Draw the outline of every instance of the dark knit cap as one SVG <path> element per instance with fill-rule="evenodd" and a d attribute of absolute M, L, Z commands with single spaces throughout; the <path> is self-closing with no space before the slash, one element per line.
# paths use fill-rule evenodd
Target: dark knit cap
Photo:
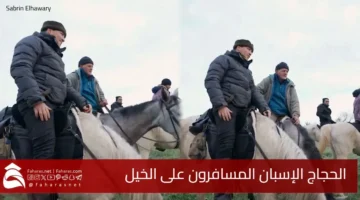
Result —
<path fill-rule="evenodd" d="M 284 62 L 279 63 L 276 67 L 275 70 L 276 71 L 281 69 L 285 69 L 289 70 L 289 69 L 288 65 Z"/>
<path fill-rule="evenodd" d="M 45 21 L 43 24 L 42 29 L 41 27 L 41 32 L 48 30 L 46 29 L 51 29 L 60 31 L 64 33 L 64 37 L 66 37 L 67 34 L 66 31 L 65 27 L 61 23 L 54 21 Z"/>
<path fill-rule="evenodd" d="M 89 63 L 94 64 L 91 58 L 90 58 L 86 56 L 85 56 L 81 58 L 78 64 L 78 68 L 79 67 L 82 65 L 89 64 Z"/>
<path fill-rule="evenodd" d="M 253 53 L 254 51 L 254 47 L 252 43 L 248 40 L 242 39 L 238 39 L 240 40 L 236 40 L 233 46 L 233 49 L 236 49 L 237 46 L 245 47 L 249 47 L 252 51 Z"/>
<path fill-rule="evenodd" d="M 163 86 L 167 85 L 171 85 L 171 80 L 166 78 L 162 80 L 161 85 L 165 85 Z"/>
<path fill-rule="evenodd" d="M 353 91 L 352 95 L 354 96 L 352 97 L 356 97 L 360 95 L 360 88 L 358 89 Z"/>

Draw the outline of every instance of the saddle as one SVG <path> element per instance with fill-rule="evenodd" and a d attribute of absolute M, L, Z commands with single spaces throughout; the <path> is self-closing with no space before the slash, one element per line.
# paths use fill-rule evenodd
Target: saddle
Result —
<path fill-rule="evenodd" d="M 191 124 L 193 125 L 189 127 L 189 131 L 194 135 L 196 135 L 200 133 L 205 131 L 207 127 L 208 123 L 215 122 L 215 121 L 212 114 L 212 109 L 208 109 L 204 114 L 200 115 L 200 116 L 196 121 Z"/>

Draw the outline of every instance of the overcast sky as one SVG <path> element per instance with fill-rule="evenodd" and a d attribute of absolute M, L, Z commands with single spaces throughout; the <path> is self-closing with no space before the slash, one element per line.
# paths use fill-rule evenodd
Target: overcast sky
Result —
<path fill-rule="evenodd" d="M 276 64 L 283 61 L 288 63 L 290 69 L 289 78 L 295 82 L 301 106 L 301 121 L 317 122 L 316 108 L 323 97 L 329 97 L 334 119 L 341 112 L 351 112 L 353 100 L 352 91 L 359 87 L 360 63 L 359 38 L 360 26 L 356 25 L 360 19 L 360 2 L 353 0 L 342 1 L 278 0 L 269 1 L 265 0 L 242 1 L 188 0 L 179 1 L 171 0 L 144 1 L 137 0 L 99 1 L 34 1 L 30 4 L 20 0 L 15 1 L 3 0 L 0 4 L 1 29 L 0 34 L 2 41 L 0 48 L 0 78 L 2 82 L 1 90 L 3 96 L 0 100 L 2 106 L 11 105 L 15 102 L 17 90 L 16 85 L 10 75 L 10 65 L 15 44 L 22 38 L 40 30 L 42 23 L 46 20 L 56 20 L 62 22 L 67 30 L 68 35 L 64 44 L 67 48 L 63 58 L 66 65 L 66 72 L 69 73 L 77 69 L 77 63 L 82 56 L 90 56 L 94 61 L 94 74 L 98 79 L 110 104 L 114 101 L 116 95 L 122 95 L 125 105 L 137 104 L 151 99 L 151 88 L 166 77 L 172 80 L 174 89 L 179 87 L 179 94 L 183 101 L 183 112 L 185 116 L 201 114 L 211 106 L 204 85 L 204 79 L 210 63 L 215 57 L 231 49 L 235 40 L 242 38 L 249 39 L 254 45 L 253 62 L 250 67 L 253 73 L 256 84 L 274 71 Z M 23 6 L 27 5 L 52 7 L 51 12 L 14 12 L 6 11 L 6 5 Z"/>
<path fill-rule="evenodd" d="M 316 107 L 320 104 L 323 97 L 330 97 L 330 106 L 333 111 L 332 117 L 336 118 L 339 113 L 345 111 L 352 112 L 353 98 L 351 92 L 360 86 L 360 53 L 359 49 L 360 43 L 359 37 L 360 33 L 360 1 L 342 1 L 278 0 L 228 1 L 224 2 L 218 1 L 196 0 L 183 5 L 182 15 L 181 64 L 182 77 L 181 82 L 181 95 L 185 100 L 184 105 L 186 114 L 197 114 L 202 112 L 210 106 L 209 100 L 204 85 L 204 78 L 210 62 L 217 56 L 232 48 L 235 39 L 243 38 L 250 39 L 254 46 L 253 62 L 250 67 L 253 72 L 255 82 L 258 83 L 274 71 L 276 65 L 284 60 L 290 66 L 289 78 L 294 81 L 300 99 L 301 113 L 301 121 L 319 122 L 316 113 Z"/>
<path fill-rule="evenodd" d="M 94 75 L 98 80 L 110 104 L 114 102 L 117 95 L 122 95 L 125 106 L 144 102 L 152 99 L 152 87 L 159 84 L 163 78 L 171 78 L 174 87 L 179 87 L 180 47 L 180 15 L 179 11 L 180 5 L 175 1 L 160 0 L 154 5 L 152 1 L 130 0 L 132 1 L 106 0 L 91 1 L 85 0 L 43 1 L 5 0 L 1 1 L 0 22 L 2 42 L 0 46 L 0 60 L 1 66 L 0 77 L 2 83 L 1 89 L 3 96 L 0 100 L 1 106 L 11 105 L 16 101 L 17 88 L 13 79 L 10 75 L 10 66 L 15 44 L 22 38 L 31 34 L 35 31 L 40 31 L 43 22 L 47 20 L 55 20 L 63 23 L 67 31 L 67 38 L 62 47 L 68 47 L 64 53 L 65 71 L 69 73 L 77 69 L 78 61 L 84 56 L 88 56 L 94 60 Z M 52 6 L 51 12 L 30 12 L 20 11 L 14 12 L 6 11 L 6 5 L 23 6 L 27 5 L 40 6 Z"/>

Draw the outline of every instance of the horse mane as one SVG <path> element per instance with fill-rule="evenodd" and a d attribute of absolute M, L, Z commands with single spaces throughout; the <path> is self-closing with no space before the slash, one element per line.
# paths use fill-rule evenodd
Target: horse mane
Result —
<path fill-rule="evenodd" d="M 79 112 L 74 114 L 77 119 L 78 125 L 82 135 L 83 141 L 88 147 L 96 157 L 98 159 L 142 159 L 141 155 L 123 138 L 112 129 L 110 127 L 104 126 L 98 118 L 88 113 Z M 122 198 L 134 200 L 141 200 L 149 198 L 156 194 L 133 193 L 131 194 L 123 194 Z M 84 199 L 92 199 L 87 195 L 95 195 L 106 196 L 107 199 L 111 199 L 115 194 L 62 194 L 67 196 L 65 199 L 76 199 L 80 196 Z M 84 159 L 92 159 L 87 151 L 85 149 L 84 154 Z"/>
<path fill-rule="evenodd" d="M 82 135 L 85 144 L 89 146 L 89 147 L 93 152 L 96 156 L 100 156 L 109 159 L 141 159 L 141 157 L 138 153 L 135 148 L 131 146 L 128 142 L 118 134 L 111 128 L 107 126 L 102 124 L 100 120 L 91 114 L 80 112 L 78 115 L 81 123 Z M 112 151 L 113 155 L 110 155 L 102 148 L 99 147 L 102 146 Z M 108 145 L 114 143 L 114 141 L 116 145 Z M 108 154 L 103 155 L 102 151 L 103 152 Z"/>
<path fill-rule="evenodd" d="M 303 142 L 304 148 L 310 152 L 310 155 L 308 155 L 308 159 L 322 159 L 322 157 L 317 147 L 316 146 L 315 141 L 310 137 L 308 132 L 307 129 L 300 125 L 299 124 L 299 128 L 300 134 L 303 136 L 304 140 L 304 144 Z"/>
<path fill-rule="evenodd" d="M 114 109 L 113 113 L 116 114 L 120 114 L 125 117 L 129 116 L 130 115 L 139 114 L 143 113 L 143 112 L 148 106 L 157 102 L 160 104 L 160 107 L 164 106 L 164 102 L 160 100 L 152 100 L 150 101 L 144 102 L 139 104 L 127 106 L 128 107 L 118 108 Z M 170 97 L 169 95 L 169 101 L 173 101 L 177 104 L 179 100 L 179 97 L 171 95 Z"/>
<path fill-rule="evenodd" d="M 272 134 L 275 134 L 270 137 L 277 137 L 280 139 L 276 140 L 267 140 L 267 142 L 275 142 L 272 144 L 267 144 L 267 146 L 277 147 L 278 149 L 278 156 L 277 160 L 278 159 L 308 159 L 303 151 L 290 137 L 269 118 L 262 115 L 257 111 L 256 112 L 256 120 L 257 118 L 256 127 L 257 131 L 255 136 L 256 140 L 261 140 L 264 136 L 260 134 L 263 133 L 269 133 L 269 129 Z M 267 152 L 266 149 L 265 152 Z"/>
<path fill-rule="evenodd" d="M 153 101 L 149 101 L 134 105 L 132 105 L 125 107 L 121 108 L 117 108 L 113 110 L 113 113 L 118 114 L 120 114 L 125 117 L 131 115 L 135 114 L 142 113 L 147 107 L 155 102 L 155 100 L 151 100 Z"/>

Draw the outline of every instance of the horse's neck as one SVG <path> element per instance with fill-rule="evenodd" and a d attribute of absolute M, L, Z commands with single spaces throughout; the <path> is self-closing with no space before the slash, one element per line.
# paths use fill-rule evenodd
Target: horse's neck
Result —
<path fill-rule="evenodd" d="M 179 134 L 181 138 L 187 137 L 186 136 L 189 132 L 189 126 L 195 121 L 196 121 L 197 118 L 193 116 L 191 117 L 190 117 L 183 119 L 180 121 L 181 129 L 180 134 Z"/>
<path fill-rule="evenodd" d="M 116 124 L 111 116 L 106 116 L 106 119 L 102 120 L 104 124 L 110 126 L 126 139 L 125 134 L 130 137 L 131 141 L 135 143 L 137 141 L 150 130 L 158 126 L 158 117 L 161 111 L 160 105 L 155 103 L 150 105 L 146 108 L 145 108 L 143 112 L 136 112 L 129 114 L 125 116 L 121 112 L 117 112 L 113 115 L 117 122 L 121 127 L 123 131 L 122 132 L 117 124 Z"/>
<path fill-rule="evenodd" d="M 301 158 L 306 159 L 306 155 L 294 141 L 290 137 L 285 131 L 281 129 L 277 129 L 275 123 L 270 119 L 266 119 L 266 117 L 262 116 L 258 113 L 256 113 L 256 125 L 255 123 L 256 130 L 255 137 L 258 141 L 264 145 L 260 148 L 270 149 L 264 153 L 268 152 L 269 156 L 278 159 Z M 270 139 L 266 139 L 269 135 L 269 129 L 273 135 Z M 270 155 L 272 151 L 274 155 Z"/>

